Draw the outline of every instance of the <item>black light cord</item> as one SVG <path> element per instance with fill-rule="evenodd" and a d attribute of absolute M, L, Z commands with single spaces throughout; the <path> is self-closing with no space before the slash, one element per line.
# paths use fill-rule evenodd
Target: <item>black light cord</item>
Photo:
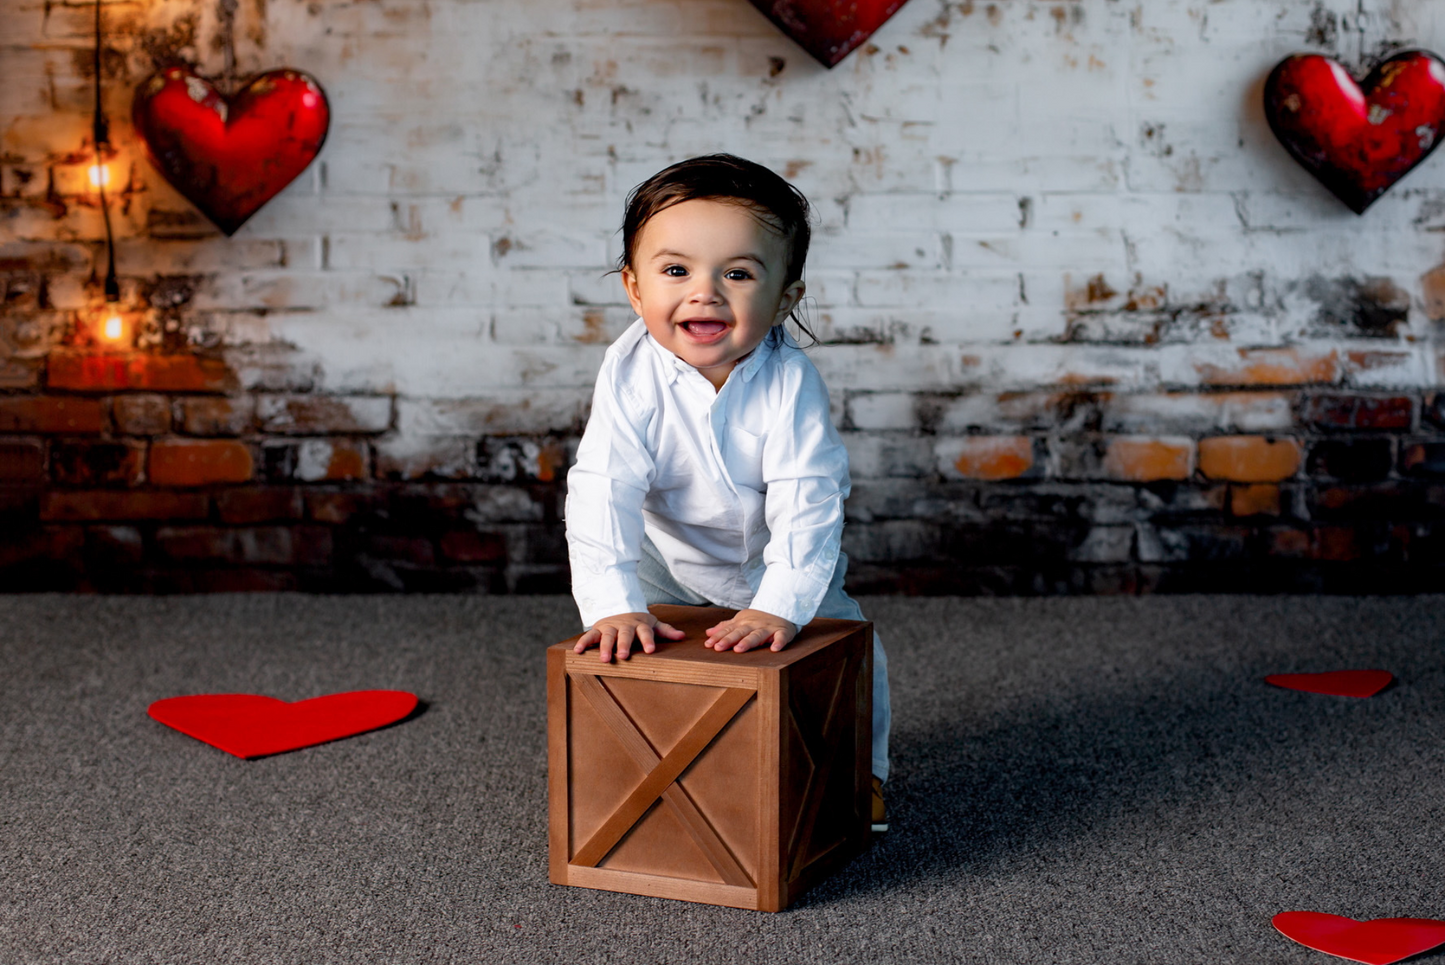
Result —
<path fill-rule="evenodd" d="M 95 84 L 95 105 L 93 121 L 93 135 L 96 159 L 96 178 L 106 231 L 107 259 L 108 263 L 104 286 L 105 301 L 118 302 L 120 295 L 115 266 L 113 234 L 105 189 L 105 168 L 102 153 L 102 146 L 109 147 L 108 124 L 102 105 L 102 53 L 103 39 L 101 9 L 103 0 L 95 0 L 95 43 L 94 62 Z"/>

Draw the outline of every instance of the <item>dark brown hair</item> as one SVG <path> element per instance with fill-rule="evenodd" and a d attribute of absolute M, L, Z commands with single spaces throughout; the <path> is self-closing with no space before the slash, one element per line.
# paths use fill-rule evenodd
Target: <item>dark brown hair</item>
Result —
<path fill-rule="evenodd" d="M 660 211 L 687 200 L 709 200 L 736 204 L 748 209 L 764 226 L 785 240 L 787 247 L 787 262 L 783 288 L 802 278 L 811 235 L 809 221 L 811 209 L 804 195 L 781 176 L 759 164 L 730 154 L 720 153 L 686 159 L 667 167 L 633 189 L 628 196 L 623 227 L 623 249 L 613 273 L 632 267 L 632 255 L 643 226 Z M 799 315 L 798 305 L 788 315 L 816 344 L 818 340 Z"/>

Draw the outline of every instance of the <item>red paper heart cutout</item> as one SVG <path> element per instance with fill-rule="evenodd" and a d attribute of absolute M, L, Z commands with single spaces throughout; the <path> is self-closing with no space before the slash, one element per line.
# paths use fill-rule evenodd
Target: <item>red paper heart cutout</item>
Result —
<path fill-rule="evenodd" d="M 904 4 L 907 0 L 751 0 L 754 6 L 780 29 L 826 67 L 830 68 L 842 60 L 852 50 L 865 41 Z"/>
<path fill-rule="evenodd" d="M 147 708 L 150 718 L 240 758 L 254 758 L 302 748 L 373 730 L 402 719 L 414 710 L 419 699 L 413 693 L 391 690 L 364 690 L 327 695 L 292 703 L 266 696 L 247 694 L 214 694 L 174 697 L 156 701 Z"/>
<path fill-rule="evenodd" d="M 231 235 L 253 214 L 308 167 L 321 148 L 329 126 L 329 108 L 324 92 L 312 77 L 289 68 L 265 72 L 248 80 L 233 97 L 226 98 L 207 81 L 184 67 L 170 67 L 151 76 L 137 88 L 132 111 L 134 126 L 146 145 L 151 162 L 163 176 L 226 234 Z"/>
<path fill-rule="evenodd" d="M 1317 673 L 1276 674 L 1265 677 L 1267 683 L 1284 688 L 1320 694 L 1365 698 L 1375 695 L 1391 683 L 1394 679 L 1391 673 L 1381 670 L 1349 670 Z"/>
<path fill-rule="evenodd" d="M 1265 82 L 1264 105 L 1269 126 L 1291 155 L 1358 215 L 1437 147 L 1445 120 L 1445 62 L 1429 51 L 1411 50 L 1394 55 L 1377 66 L 1360 86 L 1340 64 L 1318 54 L 1295 54 L 1278 64 Z"/>
<path fill-rule="evenodd" d="M 1272 920 L 1275 928 L 1288 938 L 1313 949 L 1368 965 L 1388 965 L 1422 953 L 1445 943 L 1445 921 L 1409 918 L 1376 919 L 1363 922 L 1340 916 L 1308 911 L 1292 911 L 1278 914 Z"/>

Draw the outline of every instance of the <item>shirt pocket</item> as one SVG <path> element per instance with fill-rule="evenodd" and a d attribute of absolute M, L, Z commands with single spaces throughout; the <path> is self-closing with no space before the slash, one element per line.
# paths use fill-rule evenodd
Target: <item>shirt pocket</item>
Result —
<path fill-rule="evenodd" d="M 734 484 L 747 487 L 759 492 L 765 491 L 762 468 L 764 437 L 730 425 L 725 433 L 724 446 L 724 456 L 725 466 Z"/>

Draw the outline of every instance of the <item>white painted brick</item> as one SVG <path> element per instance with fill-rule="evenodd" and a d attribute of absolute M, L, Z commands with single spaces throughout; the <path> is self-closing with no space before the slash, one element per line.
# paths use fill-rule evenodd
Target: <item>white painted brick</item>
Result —
<path fill-rule="evenodd" d="M 915 392 L 934 392 L 940 431 L 1044 432 L 1059 418 L 1048 399 L 1070 393 L 1109 395 L 1105 431 L 1266 432 L 1290 428 L 1293 391 L 1223 392 L 1208 372 L 1240 369 L 1243 348 L 1332 356 L 1341 386 L 1389 389 L 1438 386 L 1441 336 L 1421 310 L 1420 276 L 1443 261 L 1445 163 L 1434 156 L 1359 217 L 1349 212 L 1286 155 L 1265 124 L 1258 92 L 1267 70 L 1294 49 L 1323 49 L 1310 30 L 1322 14 L 1338 20 L 1334 52 L 1351 64 L 1386 40 L 1445 47 L 1445 5 L 1380 0 L 1015 3 L 907 4 L 864 46 L 831 71 L 816 64 L 750 4 L 724 0 L 541 0 L 527 4 L 452 0 L 319 1 L 238 8 L 238 67 L 244 71 L 291 62 L 316 74 L 332 97 L 333 125 L 319 161 L 229 239 L 220 236 L 143 160 L 128 118 L 130 88 L 116 81 L 106 90 L 113 139 L 137 191 L 111 211 L 127 300 L 157 275 L 198 275 L 185 326 L 230 352 L 246 384 L 271 390 L 403 395 L 399 429 L 377 449 L 379 464 L 407 472 L 475 473 L 475 439 L 493 429 L 500 398 L 547 412 L 502 423 L 515 432 L 558 432 L 586 401 L 605 343 L 634 318 L 612 267 L 627 191 L 671 162 L 709 151 L 736 151 L 785 174 L 816 207 L 805 314 L 827 344 L 811 348 L 841 417 L 845 392 L 871 472 L 888 473 L 884 436 L 911 432 Z M 76 67 L 89 42 L 90 7 L 17 0 L 0 9 L 0 49 L 8 81 L 0 97 L 0 186 L 10 206 L 0 257 L 44 261 L 55 312 L 81 311 L 92 302 L 103 226 L 85 196 L 85 164 L 72 159 L 89 138 L 89 84 Z M 1389 278 L 1415 302 L 1396 338 L 1365 338 L 1320 321 L 1319 280 Z M 216 10 L 175 0 L 105 6 L 130 75 L 147 68 L 135 31 L 167 31 L 185 14 L 198 17 L 197 44 L 182 53 L 217 74 Z M 64 210 L 13 201 L 46 202 L 52 176 Z M 1115 293 L 1089 301 L 1088 284 L 1096 276 Z M 182 222 L 151 236 L 157 218 Z"/>
<path fill-rule="evenodd" d="M 590 405 L 592 388 L 537 390 L 504 390 L 488 392 L 485 396 L 449 399 L 400 397 L 397 401 L 397 420 L 399 429 L 405 434 L 428 436 L 469 436 L 558 433 L 575 432 L 583 423 Z"/>
<path fill-rule="evenodd" d="M 834 234 L 820 232 L 813 235 L 808 262 L 830 269 L 905 267 L 919 269 L 940 268 L 944 265 L 941 239 L 937 233 L 926 231 L 878 231 L 850 230 Z"/>
<path fill-rule="evenodd" d="M 961 383 L 965 385 L 984 385 L 1001 390 L 1019 390 L 1042 386 L 1096 386 L 1112 388 L 1129 388 L 1147 384 L 1154 379 L 1151 368 L 1156 349 L 1122 346 L 1032 344 L 1008 346 L 981 345 L 964 347 L 959 354 Z"/>
<path fill-rule="evenodd" d="M 852 395 L 848 402 L 847 408 L 852 425 L 858 430 L 912 429 L 917 427 L 918 421 L 914 394 L 909 392 L 866 392 Z"/>
<path fill-rule="evenodd" d="M 1017 273 L 975 272 L 957 274 L 903 270 L 887 271 L 865 270 L 858 273 L 857 283 L 858 303 L 865 307 L 936 307 L 965 318 L 981 314 L 1009 314 L 1018 303 L 1019 285 Z"/>
<path fill-rule="evenodd" d="M 404 272 L 401 277 L 411 280 L 413 303 L 420 307 L 494 307 L 498 304 L 500 283 L 486 267 L 471 267 L 456 271 L 435 271 L 424 269 L 418 272 Z M 541 297 L 545 292 L 537 291 L 533 297 Z M 514 304 L 523 304 L 520 299 Z"/>
<path fill-rule="evenodd" d="M 1103 429 L 1109 432 L 1177 431 L 1199 433 L 1230 431 L 1253 433 L 1287 430 L 1294 425 L 1291 393 L 1262 391 L 1261 392 L 1120 394 L 1112 397 L 1106 408 Z"/>
<path fill-rule="evenodd" d="M 1011 194 L 952 194 L 941 198 L 935 193 L 922 194 L 861 194 L 851 199 L 848 210 L 848 224 L 853 230 L 874 231 L 904 228 L 948 232 L 954 235 L 1008 236 L 1019 228 L 1021 219 L 1020 198 Z"/>
<path fill-rule="evenodd" d="M 958 380 L 957 363 L 952 353 L 938 346 L 880 345 L 826 345 L 810 349 L 808 354 L 831 389 L 837 390 L 864 387 L 879 389 L 915 388 L 950 386 Z"/>
<path fill-rule="evenodd" d="M 274 270 L 262 273 L 214 276 L 208 284 L 199 289 L 190 304 L 198 310 L 227 309 L 263 309 L 267 310 L 324 309 L 331 305 L 381 307 L 405 304 L 416 283 L 405 274 L 382 274 L 370 272 L 303 272 Z"/>
<path fill-rule="evenodd" d="M 590 344 L 607 347 L 637 319 L 630 308 L 566 306 L 562 308 L 508 308 L 494 313 L 491 325 L 492 336 L 499 345 L 544 345 Z"/>

